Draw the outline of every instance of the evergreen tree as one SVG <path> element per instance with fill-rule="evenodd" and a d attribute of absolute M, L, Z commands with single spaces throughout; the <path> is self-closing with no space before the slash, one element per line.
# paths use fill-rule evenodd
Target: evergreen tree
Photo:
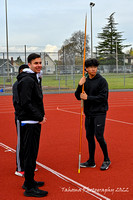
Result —
<path fill-rule="evenodd" d="M 116 26 L 117 25 L 119 24 L 115 22 L 114 17 L 114 13 L 112 13 L 109 17 L 108 19 L 107 17 L 108 22 L 106 26 L 103 29 L 102 27 L 103 31 L 102 33 L 98 33 L 98 38 L 101 39 L 101 42 L 99 42 L 97 48 L 99 55 L 102 54 L 116 54 L 116 48 L 118 54 L 122 54 L 122 49 L 128 45 L 122 45 L 122 41 L 126 40 L 124 39 L 122 39 L 122 32 L 118 32 Z"/>

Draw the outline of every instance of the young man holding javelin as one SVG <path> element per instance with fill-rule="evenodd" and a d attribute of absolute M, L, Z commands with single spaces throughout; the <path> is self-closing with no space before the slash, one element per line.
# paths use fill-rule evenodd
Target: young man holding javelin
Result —
<path fill-rule="evenodd" d="M 77 89 L 75 92 L 75 95 L 78 100 L 84 100 L 85 125 L 86 132 L 86 136 L 88 143 L 89 155 L 89 159 L 85 162 L 80 164 L 80 167 L 89 167 L 93 168 L 96 167 L 95 160 L 94 155 L 95 157 L 95 140 L 94 136 L 95 136 L 102 150 L 104 157 L 104 161 L 100 169 L 104 170 L 108 169 L 111 163 L 109 158 L 107 149 L 107 145 L 104 139 L 104 130 L 106 117 L 106 113 L 108 109 L 108 84 L 106 80 L 99 74 L 98 75 L 97 70 L 99 63 L 96 59 L 92 58 L 93 59 L 88 59 L 85 61 L 85 65 L 87 74 L 87 79 L 85 76 L 80 79 Z M 84 83 L 84 91 L 82 94 L 82 87 Z"/>
<path fill-rule="evenodd" d="M 41 125 L 45 123 L 46 120 L 45 115 L 43 101 L 43 97 L 42 90 L 39 84 L 37 77 L 37 73 L 41 73 L 40 72 L 42 68 L 42 63 L 40 55 L 33 53 L 28 56 L 28 63 L 29 69 L 25 69 L 17 78 L 19 83 L 18 84 L 18 92 L 20 108 L 18 119 L 21 121 L 21 126 L 23 134 L 24 142 L 24 165 L 25 181 L 22 187 L 24 189 L 25 189 L 24 195 L 30 197 L 42 197 L 46 196 L 49 192 L 38 189 L 38 187 L 44 186 L 44 182 L 38 182 L 34 180 L 34 172 L 36 165 L 36 161 L 38 153 L 40 136 L 41 129 Z"/>

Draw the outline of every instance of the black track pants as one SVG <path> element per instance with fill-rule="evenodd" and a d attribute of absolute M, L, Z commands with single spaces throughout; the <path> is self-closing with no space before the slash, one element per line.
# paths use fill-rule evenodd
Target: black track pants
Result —
<path fill-rule="evenodd" d="M 36 165 L 36 161 L 38 153 L 39 145 L 40 135 L 41 129 L 41 125 L 39 124 L 27 124 L 23 126 L 22 126 L 24 137 L 24 162 L 25 180 L 25 186 L 30 189 L 30 188 L 34 187 L 34 172 Z"/>
<path fill-rule="evenodd" d="M 108 160 L 109 158 L 108 156 L 107 145 L 104 139 L 104 131 L 106 115 L 100 115 L 98 116 L 93 116 L 92 118 L 92 116 L 88 118 L 86 116 L 85 121 L 86 137 L 88 141 L 89 155 L 89 159 L 93 161 L 94 161 L 95 149 L 95 140 L 94 136 L 95 136 L 97 140 L 100 145 L 101 148 L 104 155 L 104 160 Z"/>

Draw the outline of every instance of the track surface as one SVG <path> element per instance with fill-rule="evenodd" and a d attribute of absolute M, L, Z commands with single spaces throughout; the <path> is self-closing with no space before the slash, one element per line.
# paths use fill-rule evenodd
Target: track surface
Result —
<path fill-rule="evenodd" d="M 103 156 L 99 146 L 96 142 L 96 155 L 95 153 L 96 168 L 92 169 L 84 168 L 86 169 L 81 168 L 81 173 L 78 175 L 78 161 L 80 117 L 80 102 L 75 99 L 74 94 L 52 94 L 44 95 L 44 102 L 47 120 L 46 124 L 42 126 L 37 166 L 40 169 L 35 174 L 35 179 L 41 181 L 45 181 L 45 185 L 41 188 L 50 192 L 45 199 L 52 200 L 82 200 L 86 199 L 93 200 L 101 199 L 126 200 L 132 200 L 133 195 L 132 191 L 133 175 L 132 171 L 133 161 L 133 155 L 132 157 L 133 147 L 132 143 L 133 137 L 133 92 L 110 92 L 109 97 L 109 110 L 107 116 L 105 131 L 105 137 L 108 147 L 109 155 L 112 163 L 110 168 L 106 171 L 100 171 L 100 167 L 103 161 Z M 22 184 L 25 179 L 14 175 L 15 169 L 15 153 L 17 137 L 14 119 L 14 110 L 12 104 L 12 96 L 0 96 L 0 157 L 1 164 L 0 177 L 0 200 L 19 200 L 26 199 L 23 194 Z M 81 161 L 83 162 L 88 159 L 88 154 L 87 143 L 85 135 L 85 130 L 83 127 L 82 144 L 82 156 Z"/>

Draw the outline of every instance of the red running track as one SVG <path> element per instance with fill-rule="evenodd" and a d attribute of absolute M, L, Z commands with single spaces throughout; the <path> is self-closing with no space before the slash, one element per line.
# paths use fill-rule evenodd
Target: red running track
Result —
<path fill-rule="evenodd" d="M 133 92 L 110 92 L 109 97 L 109 110 L 107 116 L 105 131 L 105 137 L 108 147 L 109 155 L 112 163 L 110 168 L 106 171 L 100 171 L 100 167 L 103 161 L 103 156 L 99 146 L 96 142 L 96 150 L 95 159 L 97 167 L 93 169 L 86 168 L 81 170 L 81 174 L 78 174 L 78 161 L 80 117 L 80 102 L 75 99 L 74 94 L 50 94 L 44 95 L 44 102 L 47 120 L 46 124 L 42 128 L 37 167 L 40 169 L 35 174 L 35 179 L 41 181 L 45 181 L 45 185 L 41 188 L 50 192 L 46 198 L 47 200 L 82 200 L 86 199 L 93 200 L 101 199 L 126 200 L 132 200 L 133 195 L 132 190 L 133 175 L 132 171 L 133 161 L 133 155 L 132 157 L 133 147 L 132 143 L 133 135 Z M 26 199 L 23 194 L 22 184 L 25 179 L 14 175 L 15 169 L 15 152 L 17 136 L 14 120 L 14 110 L 12 104 L 12 96 L 0 96 L 0 125 L 1 129 L 0 134 L 0 158 L 1 162 L 0 179 L 0 188 L 1 200 L 19 200 Z M 81 161 L 83 162 L 88 159 L 88 154 L 87 143 L 85 135 L 85 130 L 83 127 L 82 144 L 82 156 Z"/>

